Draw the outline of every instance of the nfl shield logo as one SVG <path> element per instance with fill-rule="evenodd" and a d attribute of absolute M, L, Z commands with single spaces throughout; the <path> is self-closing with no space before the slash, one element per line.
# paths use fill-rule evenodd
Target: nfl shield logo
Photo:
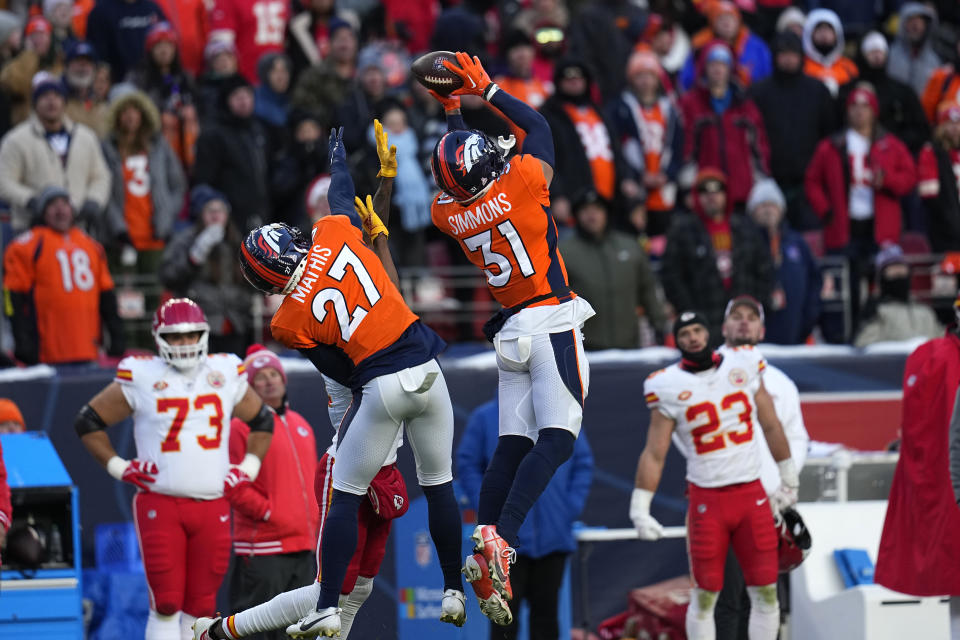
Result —
<path fill-rule="evenodd" d="M 430 565 L 432 561 L 433 555 L 429 534 L 426 532 L 420 532 L 416 534 L 415 559 L 418 566 L 424 568 Z"/>

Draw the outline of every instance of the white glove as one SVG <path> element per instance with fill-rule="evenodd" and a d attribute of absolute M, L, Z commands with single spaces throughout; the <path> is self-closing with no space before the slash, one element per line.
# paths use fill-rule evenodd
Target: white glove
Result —
<path fill-rule="evenodd" d="M 654 493 L 644 489 L 636 488 L 632 492 L 629 515 L 639 535 L 640 539 L 647 540 L 657 540 L 663 536 L 664 530 L 661 524 L 654 518 L 650 515 L 650 507 Z"/>
<path fill-rule="evenodd" d="M 771 509 L 775 518 L 779 518 L 780 513 L 785 509 L 792 506 L 798 502 L 799 477 L 795 465 L 791 457 L 778 462 L 781 479 L 781 483 L 777 490 L 770 497 L 770 503 Z"/>
<path fill-rule="evenodd" d="M 220 243 L 223 239 L 225 232 L 225 226 L 221 225 L 211 225 L 202 230 L 195 239 L 189 251 L 189 258 L 194 264 L 199 265 L 204 263 L 213 247 Z"/>

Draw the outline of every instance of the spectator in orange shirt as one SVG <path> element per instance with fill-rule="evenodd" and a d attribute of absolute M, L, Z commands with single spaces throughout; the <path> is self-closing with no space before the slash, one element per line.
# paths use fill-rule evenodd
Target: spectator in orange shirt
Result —
<path fill-rule="evenodd" d="M 931 75 L 921 96 L 921 101 L 926 115 L 931 124 L 936 124 L 938 105 L 945 101 L 960 102 L 960 38 L 956 44 L 956 57 L 953 63 L 938 68 Z"/>
<path fill-rule="evenodd" d="M 21 433 L 25 431 L 25 422 L 21 412 L 16 404 L 13 400 L 6 398 L 0 398 L 0 434 L 11 433 Z"/>
<path fill-rule="evenodd" d="M 113 281 L 109 273 L 103 247 L 74 225 L 75 215 L 67 192 L 59 187 L 47 187 L 38 195 L 37 210 L 41 214 L 32 229 L 20 235 L 7 247 L 4 257 L 4 286 L 12 307 L 11 321 L 15 343 L 15 356 L 26 364 L 62 364 L 94 361 L 97 357 L 103 327 L 109 337 L 107 353 L 111 356 L 121 356 L 124 350 L 123 333 L 117 310 Z"/>
<path fill-rule="evenodd" d="M 551 210 L 558 225 L 572 227 L 574 223 L 571 204 L 579 195 L 592 190 L 608 201 L 624 204 L 623 200 L 637 202 L 642 195 L 642 189 L 632 177 L 620 154 L 620 147 L 613 128 L 591 98 L 592 76 L 586 64 L 576 59 L 568 59 L 557 64 L 554 81 L 557 92 L 545 102 L 541 110 L 551 129 L 556 150 L 556 175 L 550 186 Z M 614 227 L 623 221 L 616 220 Z"/>
<path fill-rule="evenodd" d="M 533 66 L 536 50 L 530 37 L 522 31 L 514 30 L 505 35 L 502 46 L 503 55 L 508 67 L 506 74 L 497 76 L 494 80 L 503 89 L 535 109 L 539 109 L 542 104 L 553 91 L 552 85 L 541 81 L 533 75 Z"/>
<path fill-rule="evenodd" d="M 807 16 L 802 37 L 805 56 L 804 73 L 823 82 L 835 98 L 838 94 L 839 88 L 853 81 L 858 75 L 858 70 L 854 62 L 843 55 L 844 45 L 843 27 L 836 13 L 828 9 L 815 9 Z"/>
<path fill-rule="evenodd" d="M 114 89 L 108 118 L 109 132 L 103 143 L 104 155 L 112 176 L 111 197 L 106 210 L 106 235 L 111 242 L 111 258 L 118 258 L 122 268 L 135 268 L 136 274 L 156 273 L 166 240 L 172 232 L 175 219 L 183 207 L 187 186 L 186 177 L 178 159 L 160 132 L 160 116 L 155 106 L 146 94 L 128 85 L 117 85 Z"/>

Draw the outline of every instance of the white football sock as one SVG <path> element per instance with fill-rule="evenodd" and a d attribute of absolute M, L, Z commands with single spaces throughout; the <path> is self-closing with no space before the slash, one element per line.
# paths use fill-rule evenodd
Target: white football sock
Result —
<path fill-rule="evenodd" d="M 154 610 L 150 610 L 147 621 L 144 640 L 180 640 L 181 636 L 179 619 L 181 614 L 179 611 L 172 615 L 168 616 L 161 615 Z"/>
<path fill-rule="evenodd" d="M 714 610 L 717 599 L 718 592 L 707 591 L 694 587 L 691 591 L 691 598 L 686 617 L 686 632 L 688 640 L 716 640 L 716 631 L 714 619 Z"/>
<path fill-rule="evenodd" d="M 197 618 L 184 612 L 181 612 L 180 621 L 180 634 L 182 640 L 193 640 L 194 636 L 192 626 L 197 619 Z"/>
<path fill-rule="evenodd" d="M 751 605 L 748 626 L 748 634 L 749 640 L 776 640 L 780 625 L 780 610 L 777 595 L 777 585 L 773 584 L 761 586 L 748 586 L 747 590 Z"/>
<path fill-rule="evenodd" d="M 240 637 L 256 633 L 285 628 L 294 623 L 315 609 L 320 593 L 320 584 L 315 582 L 306 586 L 279 594 L 269 601 L 233 615 L 233 626 Z M 226 620 L 222 626 L 227 629 Z"/>
<path fill-rule="evenodd" d="M 346 640 L 348 636 L 356 615 L 359 609 L 372 592 L 373 577 L 360 577 L 357 578 L 354 588 L 349 594 L 340 596 L 339 605 L 342 609 L 341 618 L 341 636 L 342 640 Z"/>

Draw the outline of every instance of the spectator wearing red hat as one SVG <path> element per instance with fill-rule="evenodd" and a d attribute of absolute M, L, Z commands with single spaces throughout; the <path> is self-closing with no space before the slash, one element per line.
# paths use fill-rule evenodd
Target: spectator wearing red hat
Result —
<path fill-rule="evenodd" d="M 52 45 L 52 28 L 49 22 L 42 16 L 37 15 L 30 18 L 25 27 L 23 51 L 5 65 L 0 73 L 0 87 L 10 99 L 11 117 L 11 125 L 16 125 L 29 118 L 31 103 L 31 83 L 35 74 L 40 71 L 47 71 L 59 75 L 63 69 L 62 59 Z"/>
<path fill-rule="evenodd" d="M 760 232 L 748 217 L 732 214 L 733 204 L 728 196 L 726 176 L 716 168 L 704 168 L 699 172 L 693 186 L 693 211 L 689 213 L 676 212 L 667 236 L 666 249 L 662 258 L 661 281 L 666 297 L 675 309 L 700 311 L 709 324 L 711 339 L 718 345 L 722 339 L 721 326 L 727 301 L 733 297 L 744 294 L 752 296 L 768 307 L 774 283 L 774 272 L 769 249 Z"/>
<path fill-rule="evenodd" d="M 148 31 L 145 42 L 146 56 L 134 72 L 130 73 L 130 80 L 149 96 L 160 113 L 163 135 L 188 173 L 194 164 L 194 149 L 199 133 L 199 124 L 197 110 L 195 106 L 195 91 L 193 80 L 181 65 L 178 34 L 168 22 L 158 22 Z"/>
<path fill-rule="evenodd" d="M 136 67 L 144 57 L 145 49 L 144 45 L 147 33 L 155 23 L 166 20 L 163 10 L 152 0 L 98 0 L 87 18 L 87 39 L 96 49 L 99 59 L 109 63 L 113 83 L 122 81 L 130 70 Z"/>
<path fill-rule="evenodd" d="M 918 159 L 918 192 L 924 204 L 927 215 L 927 231 L 931 246 L 935 252 L 960 251 L 960 154 L 960 104 L 951 101 L 940 104 L 933 142 L 924 145 Z"/>
<path fill-rule="evenodd" d="M 726 174 L 728 196 L 734 206 L 743 206 L 757 177 L 769 175 L 770 150 L 762 117 L 754 102 L 734 80 L 735 62 L 729 46 L 721 41 L 715 41 L 702 48 L 697 75 L 699 83 L 679 99 L 684 125 L 684 160 L 690 167 L 689 174 L 703 167 L 723 167 Z"/>
<path fill-rule="evenodd" d="M 251 83 L 258 84 L 257 65 L 263 54 L 274 52 L 283 54 L 285 45 L 284 39 L 291 14 L 290 0 L 213 0 L 213 7 L 209 15 L 209 40 L 231 40 L 238 50 L 239 70 Z"/>
<path fill-rule="evenodd" d="M 179 56 L 183 66 L 193 77 L 197 77 L 204 71 L 204 48 L 207 41 L 208 23 L 207 9 L 204 0 L 158 0 L 158 3 L 179 37 Z"/>
<path fill-rule="evenodd" d="M 877 125 L 878 101 L 870 85 L 863 82 L 850 92 L 847 102 L 847 129 L 820 141 L 805 174 L 806 195 L 813 211 L 823 222 L 824 245 L 828 253 L 845 257 L 849 265 L 851 291 L 860 292 L 860 278 L 866 274 L 879 245 L 900 242 L 902 222 L 900 198 L 910 192 L 916 183 L 916 169 L 909 151 L 901 141 Z M 858 318 L 860 302 L 858 295 L 853 295 L 850 302 L 854 327 Z M 834 330 L 827 340 L 844 341 Z"/>
<path fill-rule="evenodd" d="M 11 433 L 21 433 L 25 431 L 25 422 L 21 412 L 16 404 L 13 400 L 6 398 L 0 398 L 0 434 Z M 0 506 L 0 511 L 3 511 L 2 506 Z M 1 521 L 3 516 L 0 516 Z"/>
<path fill-rule="evenodd" d="M 227 494 L 234 511 L 233 546 L 235 560 L 230 589 L 232 609 L 243 610 L 268 601 L 277 594 L 311 584 L 315 577 L 314 550 L 320 526 L 314 484 L 318 457 L 313 429 L 301 415 L 290 409 L 287 399 L 287 378 L 279 357 L 259 343 L 248 348 L 244 364 L 249 384 L 274 414 L 274 435 L 255 482 L 240 484 L 234 492 Z M 240 419 L 231 422 L 229 449 L 232 464 L 239 464 L 245 456 L 250 427 Z M 282 630 L 248 637 L 263 640 L 281 640 L 287 637 Z"/>
<path fill-rule="evenodd" d="M 717 40 L 725 42 L 731 49 L 734 55 L 739 78 L 746 87 L 769 76 L 773 70 L 772 56 L 769 48 L 762 38 L 753 33 L 744 25 L 740 11 L 735 3 L 724 0 L 711 3 L 708 13 L 709 25 L 694 35 L 691 42 L 693 50 L 680 74 L 679 81 L 684 90 L 689 90 L 695 83 L 696 75 L 695 70 L 697 58 L 704 47 Z"/>
<path fill-rule="evenodd" d="M 646 213 L 645 230 L 651 236 L 660 236 L 666 233 L 672 211 L 675 205 L 678 175 L 683 164 L 683 129 L 679 110 L 674 99 L 668 78 L 655 54 L 650 51 L 636 51 L 629 58 L 626 71 L 627 87 L 607 108 L 608 116 L 621 147 L 624 159 L 637 176 L 641 176 L 646 192 L 644 207 Z M 630 220 L 639 231 L 638 220 Z"/>

